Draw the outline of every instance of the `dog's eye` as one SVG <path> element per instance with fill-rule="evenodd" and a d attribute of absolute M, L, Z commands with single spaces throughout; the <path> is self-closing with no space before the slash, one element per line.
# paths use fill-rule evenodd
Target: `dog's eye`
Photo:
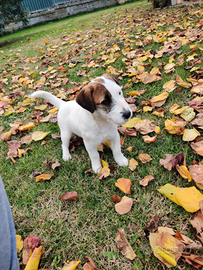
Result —
<path fill-rule="evenodd" d="M 105 99 L 100 103 L 104 105 L 109 105 L 111 102 L 111 98 L 107 95 L 106 94 Z"/>
<path fill-rule="evenodd" d="M 121 95 L 122 94 L 120 90 L 119 95 Z"/>

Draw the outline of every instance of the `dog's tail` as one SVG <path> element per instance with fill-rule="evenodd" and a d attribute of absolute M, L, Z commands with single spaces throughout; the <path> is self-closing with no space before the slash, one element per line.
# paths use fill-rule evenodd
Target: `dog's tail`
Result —
<path fill-rule="evenodd" d="M 58 108 L 62 107 L 60 106 L 66 102 L 60 99 L 48 92 L 39 90 L 39 91 L 34 92 L 29 96 L 32 98 L 34 98 L 38 97 L 43 98 L 47 100 L 57 108 L 60 109 Z"/>

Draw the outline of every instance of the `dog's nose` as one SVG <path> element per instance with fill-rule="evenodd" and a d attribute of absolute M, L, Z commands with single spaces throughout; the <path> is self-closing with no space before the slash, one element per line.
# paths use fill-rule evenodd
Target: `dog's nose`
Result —
<path fill-rule="evenodd" d="M 131 116 L 131 111 L 127 110 L 126 109 L 123 113 L 123 118 L 125 119 L 129 119 Z"/>

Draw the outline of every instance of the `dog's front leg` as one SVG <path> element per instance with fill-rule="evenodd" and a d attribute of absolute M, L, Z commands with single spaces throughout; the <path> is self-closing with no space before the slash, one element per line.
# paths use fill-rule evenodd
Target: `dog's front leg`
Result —
<path fill-rule="evenodd" d="M 127 166 L 128 164 L 128 159 L 122 154 L 121 150 L 120 141 L 120 137 L 118 131 L 116 131 L 114 135 L 111 139 L 109 139 L 111 150 L 112 148 L 113 155 L 115 160 L 118 164 L 120 166 Z"/>
<path fill-rule="evenodd" d="M 92 169 L 95 173 L 99 173 L 102 169 L 101 162 L 100 163 L 100 158 L 99 154 L 97 150 L 97 145 L 93 144 L 92 142 L 88 142 L 84 140 L 84 144 L 87 151 L 91 160 Z"/>

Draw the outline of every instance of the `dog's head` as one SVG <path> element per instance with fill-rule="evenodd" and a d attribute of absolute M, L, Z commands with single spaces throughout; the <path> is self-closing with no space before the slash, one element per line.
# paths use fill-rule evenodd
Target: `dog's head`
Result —
<path fill-rule="evenodd" d="M 123 97 L 122 88 L 117 77 L 113 74 L 104 74 L 104 75 L 93 80 L 88 85 L 84 86 L 77 96 L 76 101 L 79 105 L 90 112 L 98 115 L 106 120 L 114 123 L 118 125 L 125 123 L 132 115 L 132 112 L 129 106 Z"/>

